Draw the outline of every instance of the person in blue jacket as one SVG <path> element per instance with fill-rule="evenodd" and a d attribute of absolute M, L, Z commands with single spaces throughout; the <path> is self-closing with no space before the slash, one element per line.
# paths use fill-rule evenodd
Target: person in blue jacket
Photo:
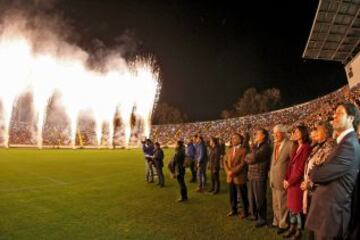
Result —
<path fill-rule="evenodd" d="M 195 191 L 200 192 L 204 192 L 205 187 L 207 178 L 206 174 L 207 160 L 208 159 L 207 154 L 207 149 L 204 141 L 202 137 L 200 136 L 197 137 L 196 154 L 197 171 L 198 183 L 198 189 Z"/>
<path fill-rule="evenodd" d="M 191 183 L 196 182 L 196 169 L 195 158 L 196 150 L 193 139 L 191 139 L 187 145 L 186 154 L 188 158 L 189 162 L 189 166 L 192 176 L 191 180 L 190 181 Z"/>

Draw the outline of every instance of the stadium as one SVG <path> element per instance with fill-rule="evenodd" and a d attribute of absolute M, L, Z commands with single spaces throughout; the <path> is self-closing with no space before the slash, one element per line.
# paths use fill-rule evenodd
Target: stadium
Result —
<path fill-rule="evenodd" d="M 360 147 L 358 143 L 351 148 L 354 152 L 346 163 L 346 169 L 337 161 L 332 173 L 336 178 L 328 177 L 328 181 L 311 182 L 312 189 L 302 189 L 301 184 L 314 175 L 306 170 L 310 160 L 323 145 L 308 143 L 310 149 L 299 170 L 292 170 L 290 164 L 295 164 L 297 151 L 302 151 L 304 131 L 298 141 L 294 133 L 302 127 L 310 134 L 326 122 L 333 126 L 330 138 L 335 142 L 342 134 L 335 129 L 339 109 L 346 103 L 360 110 L 360 2 L 356 0 L 319 0 L 312 18 L 306 42 L 302 42 L 302 61 L 330 63 L 342 68 L 347 84 L 307 101 L 259 113 L 222 119 L 190 121 L 183 123 L 156 124 L 152 120 L 167 83 L 155 58 L 150 56 L 125 59 L 123 53 L 102 50 L 99 56 L 92 56 L 88 51 L 65 38 L 61 28 L 54 30 L 54 22 L 48 16 L 35 17 L 19 10 L 6 12 L 0 23 L 0 61 L 2 86 L 0 90 L 1 107 L 0 140 L 0 239 L 304 239 L 359 239 L 358 195 L 360 158 Z M 273 174 L 283 176 L 282 181 L 290 182 L 290 174 L 298 173 L 298 183 L 281 188 L 288 200 L 275 200 L 275 192 L 270 175 L 274 169 L 273 164 L 284 145 L 278 151 L 275 129 L 284 128 L 283 132 L 295 144 L 284 171 Z M 323 190 L 324 201 L 339 204 L 339 196 L 326 195 L 326 188 L 338 182 L 347 189 L 336 188 L 344 197 L 334 216 L 326 215 L 333 210 L 319 207 L 328 205 L 322 202 L 317 205 L 317 191 Z M 268 136 L 269 146 L 267 173 L 254 168 L 261 143 L 256 142 L 259 131 Z M 246 167 L 236 175 L 232 162 L 228 163 L 237 153 L 236 137 L 245 145 L 242 161 Z M 355 126 L 358 110 L 353 115 L 344 107 L 356 139 L 360 138 L 359 124 Z M 285 201 L 289 206 L 283 223 L 277 214 L 275 201 Z M 331 166 L 335 150 L 318 164 L 311 167 L 321 169 Z M 33 0 L 35 8 L 52 9 L 54 5 Z M 293 210 L 290 200 L 296 198 L 301 206 L 299 211 Z M 254 181 L 267 185 L 260 190 L 252 185 L 254 170 L 256 177 Z M 157 142 L 164 156 L 157 162 L 157 147 L 152 144 Z M 332 229 L 325 231 L 328 217 L 340 226 L 329 224 Z M 189 153 L 189 145 L 195 140 L 194 157 Z M 176 163 L 182 150 L 185 154 L 181 163 Z M 42 17 L 48 20 L 48 24 L 37 25 Z M 338 154 L 342 139 L 333 146 Z M 218 163 L 215 158 L 215 147 L 219 147 Z M 308 204 L 306 192 L 313 192 Z M 288 186 L 297 190 L 292 196 Z M 199 156 L 205 155 L 205 166 Z M 225 151 L 220 153 L 220 141 Z M 153 152 L 147 153 L 150 144 Z M 199 150 L 202 143 L 205 151 Z"/>

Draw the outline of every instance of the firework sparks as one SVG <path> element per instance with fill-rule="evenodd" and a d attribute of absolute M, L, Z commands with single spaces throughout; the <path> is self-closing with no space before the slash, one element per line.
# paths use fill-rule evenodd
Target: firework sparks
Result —
<path fill-rule="evenodd" d="M 37 32 L 26 27 L 26 22 L 23 18 L 21 21 L 11 22 L 11 25 L 7 22 L 0 26 L 0 52 L 1 80 L 0 97 L 3 105 L 4 145 L 8 147 L 11 111 L 17 97 L 26 90 L 30 90 L 33 94 L 34 102 L 34 107 L 37 113 L 36 135 L 38 147 L 42 148 L 42 131 L 46 113 L 46 108 L 49 100 L 56 90 L 61 92 L 61 101 L 70 120 L 71 130 L 71 145 L 75 147 L 75 142 L 78 114 L 85 109 L 91 111 L 96 121 L 96 132 L 99 145 L 101 137 L 103 123 L 107 122 L 109 126 L 109 136 L 108 145 L 111 146 L 114 132 L 113 120 L 116 110 L 120 113 L 122 123 L 125 129 L 125 136 L 124 143 L 129 144 L 132 108 L 136 107 L 138 114 L 144 123 L 144 136 L 150 136 L 150 120 L 154 104 L 158 95 L 159 85 L 159 77 L 158 72 L 154 70 L 152 62 L 145 60 L 138 60 L 128 65 L 121 56 L 114 54 L 106 58 L 105 70 L 97 71 L 86 67 L 89 56 L 86 52 L 79 48 L 51 35 L 51 38 L 39 43 L 34 41 Z"/>

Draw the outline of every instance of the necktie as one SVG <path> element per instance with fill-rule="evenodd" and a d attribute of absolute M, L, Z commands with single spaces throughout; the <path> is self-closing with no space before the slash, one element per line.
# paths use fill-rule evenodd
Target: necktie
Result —
<path fill-rule="evenodd" d="M 235 165 L 235 161 L 236 147 L 233 147 L 233 154 L 231 164 L 233 168 Z"/>
<path fill-rule="evenodd" d="M 275 162 L 277 162 L 279 153 L 279 151 L 281 143 L 276 143 L 275 148 Z"/>

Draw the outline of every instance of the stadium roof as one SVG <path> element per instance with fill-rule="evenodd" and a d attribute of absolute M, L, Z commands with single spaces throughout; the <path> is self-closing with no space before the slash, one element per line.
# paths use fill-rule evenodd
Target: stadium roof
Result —
<path fill-rule="evenodd" d="M 353 57 L 359 52 L 360 34 L 360 0 L 319 0 L 319 4 L 309 37 L 303 54 L 303 58 L 336 61 L 346 64 Z"/>

